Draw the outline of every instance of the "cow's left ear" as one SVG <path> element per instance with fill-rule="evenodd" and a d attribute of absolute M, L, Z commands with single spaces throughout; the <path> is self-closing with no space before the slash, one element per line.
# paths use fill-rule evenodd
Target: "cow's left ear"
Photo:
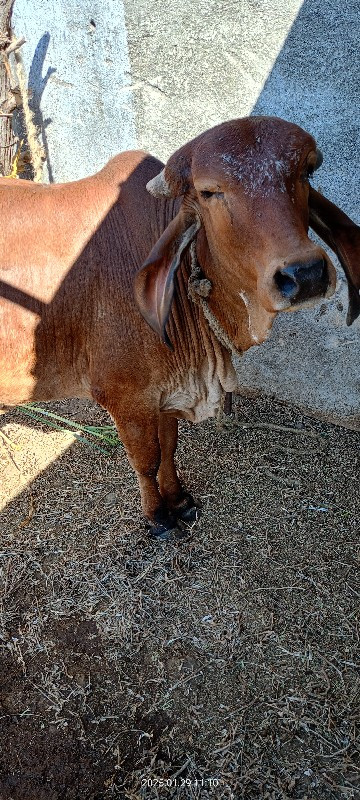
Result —
<path fill-rule="evenodd" d="M 360 228 L 343 212 L 339 208 L 310 186 L 309 201 L 309 222 L 311 227 L 336 254 L 344 270 L 348 282 L 349 300 L 349 305 L 346 323 L 350 326 L 360 313 L 360 299 L 359 295 L 360 285 Z"/>
<path fill-rule="evenodd" d="M 185 250 L 194 239 L 201 225 L 200 220 L 193 209 L 184 208 L 184 202 L 177 215 L 170 223 L 151 251 L 146 261 L 135 277 L 134 288 L 136 301 L 142 315 L 151 327 L 171 350 L 172 344 L 166 332 L 166 328 L 174 293 L 174 281 L 176 272 L 181 262 L 181 258 Z"/>

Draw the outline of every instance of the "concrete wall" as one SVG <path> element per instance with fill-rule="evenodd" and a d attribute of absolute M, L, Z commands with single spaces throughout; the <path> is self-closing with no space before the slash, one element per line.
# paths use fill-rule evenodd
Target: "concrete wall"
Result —
<path fill-rule="evenodd" d="M 316 174 L 315 184 L 358 222 L 360 218 L 357 194 L 360 117 L 359 76 L 360 0 L 322 2 L 314 0 L 202 0 L 98 0 L 16 0 L 13 21 L 16 35 L 25 35 L 28 41 L 23 50 L 34 95 L 33 103 L 48 152 L 48 177 L 57 181 L 76 178 L 97 170 L 113 153 L 139 145 L 165 160 L 175 148 L 201 131 L 225 119 L 254 113 L 275 114 L 298 123 L 315 135 L 325 155 L 323 167 Z M 313 311 L 278 316 L 270 341 L 246 354 L 239 365 L 239 381 L 246 391 L 260 390 L 306 407 L 315 412 L 355 424 L 360 420 L 360 376 L 359 320 L 349 329 L 345 325 L 346 287 L 341 272 L 336 297 Z"/>
<path fill-rule="evenodd" d="M 130 67 L 123 4 L 114 0 L 33 0 L 15 0 L 12 22 L 15 33 L 26 37 L 28 43 L 21 49 L 29 77 L 29 85 L 33 93 L 32 104 L 36 119 L 41 128 L 47 154 L 45 177 L 54 182 L 73 180 L 96 171 L 112 156 L 122 150 L 135 148 L 137 144 L 132 95 L 129 83 Z"/>

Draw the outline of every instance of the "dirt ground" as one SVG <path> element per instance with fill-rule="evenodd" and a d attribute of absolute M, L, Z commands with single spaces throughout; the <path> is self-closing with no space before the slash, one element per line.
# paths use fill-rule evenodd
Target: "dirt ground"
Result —
<path fill-rule="evenodd" d="M 0 613 L 0 800 L 73 800 L 183 798 L 266 800 L 334 800 L 356 798 L 360 787 L 359 722 L 358 536 L 359 520 L 359 433 L 321 423 L 267 400 L 237 398 L 233 415 L 219 431 L 214 420 L 200 426 L 182 425 L 177 460 L 182 477 L 203 505 L 202 517 L 184 542 L 167 544 L 150 541 L 142 524 L 136 481 L 121 446 L 109 457 L 72 440 L 71 436 L 33 422 L 15 410 L 0 417 L 0 465 L 3 509 L 0 514 L 0 565 L 3 571 Z M 108 416 L 90 404 L 66 402 L 51 407 L 72 419 L 94 424 L 109 424 Z"/>

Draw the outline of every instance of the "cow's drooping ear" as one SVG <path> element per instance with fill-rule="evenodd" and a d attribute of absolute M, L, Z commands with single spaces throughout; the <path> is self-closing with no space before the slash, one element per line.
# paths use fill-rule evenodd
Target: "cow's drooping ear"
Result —
<path fill-rule="evenodd" d="M 134 288 L 136 302 L 143 317 L 169 348 L 174 349 L 165 329 L 167 324 L 174 293 L 174 278 L 184 252 L 196 235 L 201 225 L 200 220 L 193 209 L 185 209 L 183 203 L 177 215 L 170 223 L 151 251 L 145 263 L 135 277 Z"/>
<path fill-rule="evenodd" d="M 350 326 L 360 313 L 360 228 L 343 212 L 339 208 L 310 186 L 309 201 L 309 222 L 311 227 L 336 254 L 344 270 L 348 282 L 349 300 L 349 305 L 346 323 Z"/>

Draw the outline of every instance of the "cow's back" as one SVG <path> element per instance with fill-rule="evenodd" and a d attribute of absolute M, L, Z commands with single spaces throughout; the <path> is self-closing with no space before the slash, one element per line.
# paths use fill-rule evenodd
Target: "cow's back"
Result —
<path fill-rule="evenodd" d="M 129 345 L 139 337 L 139 315 L 135 307 L 132 290 L 133 273 L 144 260 L 162 228 L 165 205 L 154 201 L 146 191 L 146 183 L 161 167 L 161 163 L 139 151 L 116 156 L 96 175 L 74 183 L 45 186 L 22 181 L 0 180 L 0 403 L 12 404 L 31 399 L 50 399 L 69 396 L 89 396 L 91 392 L 89 375 L 95 362 L 106 360 L 117 342 L 129 356 Z"/>

